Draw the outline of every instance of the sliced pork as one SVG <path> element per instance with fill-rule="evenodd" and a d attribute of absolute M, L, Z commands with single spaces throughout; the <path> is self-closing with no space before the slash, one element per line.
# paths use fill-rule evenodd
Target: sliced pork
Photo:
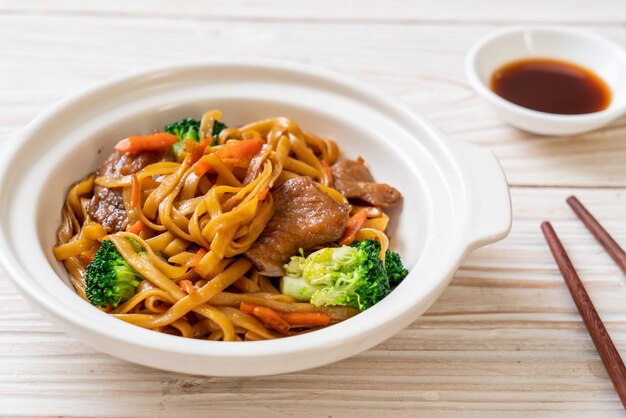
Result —
<path fill-rule="evenodd" d="M 297 255 L 300 248 L 304 250 L 338 240 L 342 235 L 347 225 L 349 214 L 349 206 L 337 202 L 319 189 L 309 177 L 297 177 L 289 180 L 276 189 L 272 191 L 275 207 L 275 213 L 263 232 L 251 247 L 245 254 L 255 265 L 261 274 L 268 276 L 280 276 L 284 274 L 283 265 L 289 261 L 291 256 Z"/>
<path fill-rule="evenodd" d="M 89 215 L 95 221 L 101 224 L 106 229 L 108 233 L 114 233 L 126 229 L 128 222 L 128 218 L 122 195 L 122 188 L 108 188 L 96 185 L 94 188 L 94 195 L 89 206 Z M 124 153 L 115 151 L 99 168 L 96 173 L 97 177 L 104 176 L 118 178 L 137 172 L 146 166 L 161 161 L 171 161 L 171 156 L 162 152 Z"/>
<path fill-rule="evenodd" d="M 387 207 L 398 203 L 402 196 L 400 192 L 393 187 L 383 183 L 376 183 L 368 168 L 367 168 L 362 160 L 355 161 L 351 160 L 341 160 L 334 164 L 331 168 L 333 179 L 333 187 L 349 199 L 358 199 L 367 203 L 373 206 Z"/>

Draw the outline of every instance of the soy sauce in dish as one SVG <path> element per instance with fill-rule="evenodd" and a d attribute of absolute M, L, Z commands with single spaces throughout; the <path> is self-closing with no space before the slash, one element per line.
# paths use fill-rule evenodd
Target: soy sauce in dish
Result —
<path fill-rule="evenodd" d="M 494 92 L 508 101 L 527 108 L 543 112 L 558 114 L 584 114 L 604 110 L 611 102 L 611 92 L 608 86 L 600 77 L 590 70 L 569 62 L 544 58 L 532 58 L 508 63 L 494 72 L 491 81 L 491 87 Z"/>

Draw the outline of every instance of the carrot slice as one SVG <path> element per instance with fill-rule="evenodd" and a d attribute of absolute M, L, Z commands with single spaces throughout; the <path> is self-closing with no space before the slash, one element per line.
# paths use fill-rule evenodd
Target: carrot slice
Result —
<path fill-rule="evenodd" d="M 258 305 L 255 305 L 251 303 L 243 301 L 240 304 L 240 311 L 244 313 L 252 315 L 254 311 L 254 308 Z"/>
<path fill-rule="evenodd" d="M 331 321 L 331 317 L 327 313 L 319 312 L 290 312 L 288 313 L 282 313 L 281 315 L 288 323 L 292 325 L 307 326 L 327 326 Z"/>
<path fill-rule="evenodd" d="M 196 163 L 196 164 L 194 168 L 194 172 L 196 176 L 200 177 L 212 169 L 212 168 L 211 164 L 207 161 L 205 160 L 201 160 Z"/>
<path fill-rule="evenodd" d="M 136 235 L 137 235 L 141 232 L 145 225 L 144 224 L 141 220 L 139 220 L 129 227 L 127 231 Z"/>
<path fill-rule="evenodd" d="M 184 280 L 180 280 L 178 284 L 181 290 L 186 293 L 190 295 L 194 294 L 196 291 L 196 289 L 191 281 L 186 279 L 182 279 Z"/>
<path fill-rule="evenodd" d="M 201 141 L 199 145 L 194 148 L 191 152 L 190 158 L 189 159 L 188 164 L 191 165 L 195 164 L 204 154 L 205 149 L 211 144 L 212 140 L 212 138 L 206 138 Z"/>
<path fill-rule="evenodd" d="M 317 326 L 326 326 L 330 324 L 332 318 L 328 314 L 321 312 L 277 312 L 269 308 L 258 306 L 248 302 L 242 301 L 239 308 L 241 312 L 253 315 L 259 318 L 263 323 L 286 336 L 291 325 L 314 327 Z"/>
<path fill-rule="evenodd" d="M 220 159 L 249 160 L 257 154 L 262 148 L 265 142 L 260 138 L 253 138 L 251 139 L 243 140 L 231 143 L 216 151 L 215 153 Z"/>
<path fill-rule="evenodd" d="M 99 248 L 99 245 L 95 245 L 90 249 L 83 252 L 80 255 L 81 260 L 87 265 L 91 263 L 91 262 L 95 256 L 96 253 Z"/>
<path fill-rule="evenodd" d="M 140 203 L 140 192 L 141 194 L 140 186 L 138 178 L 135 173 L 131 177 L 131 207 L 136 208 Z"/>
<path fill-rule="evenodd" d="M 261 320 L 264 324 L 280 333 L 284 335 L 289 335 L 289 330 L 290 326 L 288 322 L 279 314 L 275 311 L 269 308 L 260 306 L 256 306 L 253 310 L 253 314 Z"/>
<path fill-rule="evenodd" d="M 356 233 L 362 226 L 366 219 L 367 215 L 367 210 L 364 208 L 357 211 L 348 221 L 348 223 L 341 239 L 338 241 L 339 245 L 350 245 L 355 239 Z"/>
<path fill-rule="evenodd" d="M 239 141 L 225 145 L 223 148 L 215 151 L 215 155 L 228 165 L 235 165 L 238 163 L 247 162 L 260 151 L 265 141 L 260 138 L 254 138 L 252 139 Z M 193 149 L 189 162 L 190 165 L 197 163 L 194 168 L 194 172 L 198 177 L 203 175 L 212 169 L 211 164 L 207 161 L 199 161 L 209 143 L 206 138 L 202 143 Z"/>
<path fill-rule="evenodd" d="M 134 153 L 146 151 L 157 151 L 171 146 L 178 142 L 178 136 L 164 132 L 158 132 L 153 134 L 144 136 L 130 136 L 118 142 L 114 147 L 117 151 L 124 152 L 130 152 Z"/>
<path fill-rule="evenodd" d="M 205 248 L 203 247 L 199 249 L 197 253 L 188 260 L 186 264 L 186 267 L 195 267 L 199 264 L 202 259 L 208 252 L 209 251 Z"/>
<path fill-rule="evenodd" d="M 269 187 L 268 189 L 267 187 L 263 189 L 258 193 L 258 197 L 259 201 L 263 201 L 266 198 L 269 191 Z"/>

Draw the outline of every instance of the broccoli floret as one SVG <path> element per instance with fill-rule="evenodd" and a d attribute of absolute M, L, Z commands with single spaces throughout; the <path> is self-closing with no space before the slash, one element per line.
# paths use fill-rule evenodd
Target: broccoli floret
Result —
<path fill-rule="evenodd" d="M 335 305 L 355 307 L 362 311 L 372 306 L 390 293 L 390 287 L 385 268 L 379 257 L 381 247 L 377 241 L 365 240 L 354 245 L 322 249 L 311 254 L 307 257 L 296 256 L 292 257 L 290 262 L 285 266 L 286 274 L 281 280 L 280 287 L 282 292 L 291 296 L 300 301 L 309 301 L 316 306 Z"/>
<path fill-rule="evenodd" d="M 164 126 L 164 130 L 169 133 L 176 135 L 179 139 L 178 143 L 173 145 L 173 151 L 177 160 L 181 157 L 183 152 L 185 140 L 189 140 L 199 142 L 200 136 L 199 129 L 200 131 L 200 121 L 192 118 L 186 118 Z M 215 120 L 212 131 L 213 140 L 211 145 L 216 145 L 219 133 L 228 126 L 222 122 Z"/>
<path fill-rule="evenodd" d="M 108 241 L 103 241 L 94 258 L 87 267 L 86 282 L 86 296 L 93 305 L 105 308 L 109 305 L 113 307 L 117 307 L 121 303 L 127 300 L 135 294 L 135 290 L 139 283 L 143 278 L 125 261 L 112 242 Z"/>
<path fill-rule="evenodd" d="M 199 142 L 199 135 L 200 121 L 195 119 L 189 118 L 185 118 L 165 126 L 164 129 L 167 132 L 175 135 L 179 137 L 183 141 L 187 139 Z"/>
<path fill-rule="evenodd" d="M 353 243 L 353 248 L 356 248 L 363 252 L 366 256 L 364 263 L 367 270 L 367 282 L 356 291 L 360 296 L 359 308 L 362 310 L 372 306 L 389 294 L 391 290 L 389 280 L 386 273 L 385 266 L 379 256 L 381 251 L 380 242 L 373 240 L 366 240 Z"/>
<path fill-rule="evenodd" d="M 212 131 L 212 135 L 214 138 L 212 145 L 216 145 L 218 137 L 220 133 L 223 129 L 227 128 L 226 124 L 216 120 L 214 123 Z"/>
<path fill-rule="evenodd" d="M 182 156 L 184 147 L 185 140 L 189 140 L 199 142 L 199 135 L 200 121 L 190 118 L 186 118 L 164 126 L 164 130 L 167 132 L 177 136 L 179 140 L 172 148 L 177 161 Z"/>
<path fill-rule="evenodd" d="M 389 281 L 390 287 L 396 287 L 408 274 L 408 270 L 404 267 L 399 254 L 387 249 L 385 259 L 385 267 Z"/>
<path fill-rule="evenodd" d="M 291 276 L 285 276 L 280 282 L 280 289 L 281 293 L 291 295 L 296 300 L 302 302 L 309 302 L 315 292 L 324 288 L 323 286 L 316 286 L 304 279 Z"/>

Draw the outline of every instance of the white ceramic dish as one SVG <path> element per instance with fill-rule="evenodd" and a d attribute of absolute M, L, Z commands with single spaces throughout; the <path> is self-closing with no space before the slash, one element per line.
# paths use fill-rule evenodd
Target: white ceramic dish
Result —
<path fill-rule="evenodd" d="M 470 250 L 503 238 L 510 229 L 511 211 L 507 184 L 499 163 L 488 150 L 446 138 L 425 119 L 408 111 L 395 100 L 349 78 L 316 68 L 281 62 L 243 62 L 237 61 L 184 65 L 127 76 L 104 84 L 59 103 L 34 120 L 14 141 L 20 145 L 8 153 L 0 168 L 0 256 L 1 264 L 28 301 L 61 329 L 97 349 L 130 361 L 162 369 L 196 374 L 233 376 L 273 374 L 320 366 L 366 350 L 406 327 L 428 308 L 443 291 L 462 259 Z M 313 333 L 273 341 L 228 343 L 185 339 L 141 329 L 106 315 L 79 298 L 69 284 L 65 270 L 51 255 L 62 204 L 69 185 L 97 167 L 119 139 L 133 133 L 146 133 L 180 117 L 197 116 L 210 107 L 224 110 L 224 120 L 232 126 L 278 114 L 292 118 L 306 130 L 337 139 L 346 157 L 364 156 L 376 178 L 399 188 L 404 195 L 403 205 L 394 212 L 391 230 L 393 247 L 401 253 L 411 272 L 398 289 L 374 307 L 346 321 Z"/>
<path fill-rule="evenodd" d="M 600 128 L 626 113 L 626 53 L 620 46 L 605 38 L 583 30 L 562 27 L 520 26 L 495 31 L 478 40 L 470 49 L 466 57 L 465 68 L 467 78 L 474 89 L 492 105 L 502 119 L 514 126 L 533 133 L 547 135 L 569 135 L 581 133 Z M 498 68 L 510 62 L 533 57 L 561 59 L 586 67 L 600 76 L 608 85 L 612 92 L 612 103 L 603 111 L 580 115 L 561 115 L 535 111 L 512 103 L 495 94 L 490 88 L 491 77 Z"/>

